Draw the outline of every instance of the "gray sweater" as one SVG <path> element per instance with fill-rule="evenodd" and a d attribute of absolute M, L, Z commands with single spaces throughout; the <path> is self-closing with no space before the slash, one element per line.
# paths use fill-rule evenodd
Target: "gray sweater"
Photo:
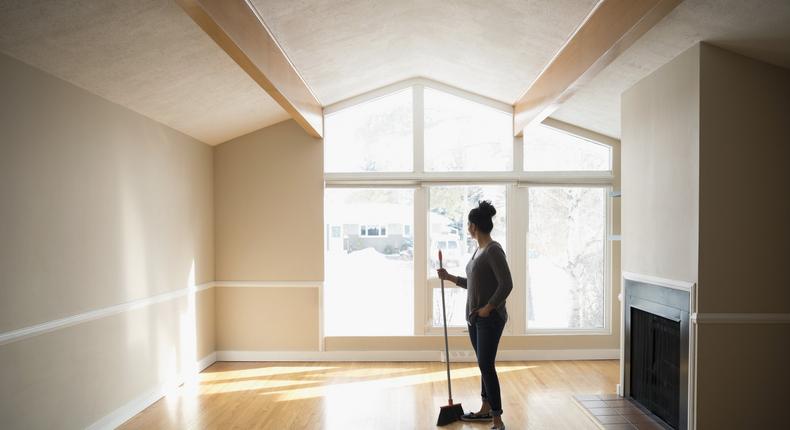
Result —
<path fill-rule="evenodd" d="M 466 308 L 467 322 L 471 325 L 475 320 L 469 317 L 473 310 L 480 308 L 490 303 L 506 322 L 508 317 L 505 305 L 506 300 L 512 289 L 512 279 L 504 251 L 498 242 L 493 241 L 481 250 L 478 250 L 466 266 L 466 278 L 458 276 L 457 285 L 468 290 Z"/>

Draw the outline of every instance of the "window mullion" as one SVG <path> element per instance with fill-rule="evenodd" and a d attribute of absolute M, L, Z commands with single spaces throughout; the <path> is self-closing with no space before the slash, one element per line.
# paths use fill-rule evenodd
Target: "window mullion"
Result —
<path fill-rule="evenodd" d="M 414 281 L 414 329 L 415 335 L 425 335 L 428 307 L 427 244 L 428 195 L 426 187 L 419 186 L 415 188 L 414 203 L 414 229 L 413 233 Z M 413 109 L 412 113 L 413 127 L 413 171 L 416 177 L 421 177 L 424 170 L 424 90 L 423 84 L 416 84 L 412 90 Z"/>
<path fill-rule="evenodd" d="M 424 171 L 424 85 L 415 85 L 413 89 L 413 110 L 412 114 L 413 124 L 413 170 L 419 177 Z"/>
<path fill-rule="evenodd" d="M 522 197 L 521 201 L 524 221 L 521 239 L 523 245 L 524 253 L 521 260 L 524 279 L 523 295 L 520 299 L 523 305 L 523 312 L 522 316 L 523 320 L 521 321 L 520 328 L 523 334 L 527 334 L 529 317 L 528 304 L 530 286 L 531 282 L 530 277 L 528 256 L 530 235 L 530 223 L 531 219 L 529 191 L 529 187 L 524 187 L 519 190 Z"/>
<path fill-rule="evenodd" d="M 514 269 L 512 273 L 514 285 L 513 296 L 509 302 L 512 312 L 513 322 L 509 328 L 509 335 L 523 335 L 526 331 L 527 318 L 526 313 L 526 291 L 528 279 L 526 264 L 520 264 L 526 261 L 526 233 L 529 220 L 528 215 L 527 194 L 526 188 L 513 185 L 508 187 L 508 194 L 507 217 L 509 225 L 508 230 L 510 249 L 510 267 Z M 524 172 L 524 163 L 523 156 L 524 152 L 523 137 L 514 136 L 512 149 L 513 155 L 513 172 L 519 176 Z"/>
<path fill-rule="evenodd" d="M 509 335 L 524 335 L 526 324 L 526 288 L 528 280 L 526 265 L 521 263 L 526 261 L 526 232 L 529 220 L 528 216 L 527 189 L 513 185 L 508 187 L 507 217 L 508 221 L 507 231 L 509 260 L 513 279 L 514 288 L 508 301 L 508 310 L 513 320 L 509 327 Z"/>
<path fill-rule="evenodd" d="M 513 137 L 513 164 L 514 172 L 518 174 L 522 173 L 524 170 L 524 150 L 523 137 Z"/>
<path fill-rule="evenodd" d="M 414 194 L 414 228 L 412 234 L 413 239 L 414 295 L 414 335 L 426 335 L 426 328 L 428 303 L 427 248 L 428 190 L 424 187 L 416 187 Z"/>

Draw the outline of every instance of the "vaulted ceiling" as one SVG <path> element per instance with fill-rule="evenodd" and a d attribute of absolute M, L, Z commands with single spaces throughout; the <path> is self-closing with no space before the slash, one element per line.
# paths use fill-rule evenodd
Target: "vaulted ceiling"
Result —
<path fill-rule="evenodd" d="M 757 59 L 790 69 L 790 0 L 684 0 L 667 16 L 558 109 L 552 117 L 605 135 L 620 138 L 620 95 L 634 84 L 696 43 L 702 41 Z"/>
<path fill-rule="evenodd" d="M 286 119 L 288 115 L 232 60 L 194 22 L 173 0 L 53 0 L 49 1 L 1 0 L 0 5 L 0 51 L 209 144 L 216 144 Z"/>
<path fill-rule="evenodd" d="M 303 78 L 324 106 L 406 78 L 421 76 L 508 103 L 515 103 L 593 8 L 597 0 L 393 1 L 347 0 L 250 0 Z M 288 115 L 246 73 L 195 24 L 173 0 L 63 0 L 57 1 L 0 0 L 0 51 L 205 142 L 215 144 L 286 119 Z M 558 109 L 552 117 L 614 137 L 620 136 L 620 93 L 700 39 L 784 67 L 790 67 L 790 2 L 783 0 L 686 0 Z"/>
<path fill-rule="evenodd" d="M 357 94 L 412 77 L 425 77 L 511 104 L 524 92 L 595 5 L 596 0 L 499 0 L 482 2 L 477 0 L 445 1 L 406 0 L 394 1 L 333 1 L 251 0 L 295 66 L 323 104 L 328 105 Z"/>

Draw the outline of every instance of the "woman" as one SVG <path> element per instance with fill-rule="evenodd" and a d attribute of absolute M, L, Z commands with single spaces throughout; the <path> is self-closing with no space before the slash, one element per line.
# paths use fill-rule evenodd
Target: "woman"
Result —
<path fill-rule="evenodd" d="M 492 218 L 496 213 L 496 209 L 487 201 L 481 201 L 478 206 L 470 211 L 468 217 L 468 233 L 478 242 L 478 247 L 466 267 L 466 278 L 452 275 L 442 268 L 437 271 L 439 278 L 450 281 L 468 290 L 466 310 L 471 342 L 476 354 L 481 373 L 482 391 L 482 408 L 476 413 L 465 414 L 461 419 L 465 421 L 494 421 L 492 429 L 505 430 L 501 417 L 502 409 L 500 387 L 495 367 L 495 361 L 498 344 L 508 317 L 505 305 L 506 299 L 512 289 L 512 279 L 502 246 L 491 238 L 490 234 L 493 228 Z"/>

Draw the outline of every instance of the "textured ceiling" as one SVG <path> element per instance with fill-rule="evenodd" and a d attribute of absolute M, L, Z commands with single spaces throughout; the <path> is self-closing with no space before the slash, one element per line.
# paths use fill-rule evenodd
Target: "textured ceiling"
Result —
<path fill-rule="evenodd" d="M 490 1 L 468 0 L 444 1 L 408 0 L 390 1 L 351 0 L 251 0 L 297 69 L 322 103 L 328 105 L 349 97 L 405 79 L 418 76 L 436 80 L 472 92 L 512 104 L 518 99 L 592 9 L 597 0 L 502 0 Z"/>
<path fill-rule="evenodd" d="M 481 2 L 477 0 L 436 1 L 416 0 L 387 1 L 361 0 L 251 0 L 301 75 L 324 106 L 404 79 L 422 76 L 511 104 L 518 99 L 586 16 L 598 0 L 500 0 Z M 14 57 L 205 142 L 215 144 L 289 118 L 287 114 L 200 29 L 173 0 L 0 0 L 0 51 Z M 700 40 L 790 69 L 790 0 L 686 0 L 554 113 L 554 118 L 614 137 L 620 134 L 620 93 Z"/>
<path fill-rule="evenodd" d="M 620 137 L 620 94 L 637 82 L 699 41 L 706 41 L 712 44 L 744 55 L 790 69 L 790 0 L 685 0 L 663 20 L 566 102 L 551 117 L 613 137 Z"/>
<path fill-rule="evenodd" d="M 215 144 L 289 118 L 287 114 L 200 29 L 173 0 L 101 0 L 95 1 L 54 0 L 50 1 L 0 0 L 0 51 L 209 144 Z"/>

